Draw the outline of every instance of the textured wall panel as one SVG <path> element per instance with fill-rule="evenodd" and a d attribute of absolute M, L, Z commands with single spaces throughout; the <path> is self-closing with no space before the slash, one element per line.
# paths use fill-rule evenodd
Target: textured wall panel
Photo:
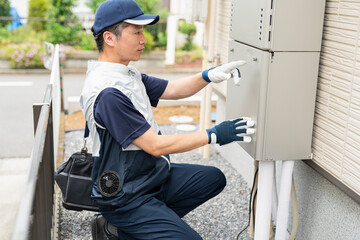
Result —
<path fill-rule="evenodd" d="M 330 173 L 355 192 L 360 194 L 360 1 L 351 0 L 345 1 L 333 1 L 329 0 L 326 4 L 324 27 L 319 73 L 313 137 L 313 143 L 314 161 L 324 169 Z"/>

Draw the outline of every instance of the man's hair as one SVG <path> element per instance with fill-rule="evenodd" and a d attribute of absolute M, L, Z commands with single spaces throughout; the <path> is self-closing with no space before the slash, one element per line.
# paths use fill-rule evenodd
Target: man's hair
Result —
<path fill-rule="evenodd" d="M 96 41 L 98 52 L 99 50 L 99 53 L 103 52 L 104 48 L 104 42 L 103 33 L 107 31 L 112 33 L 116 35 L 117 38 L 121 37 L 122 30 L 130 25 L 130 24 L 125 22 L 121 22 L 105 28 L 98 33 L 99 34 L 94 35 L 94 40 Z M 94 30 L 92 26 L 91 30 L 93 33 L 94 34 Z"/>

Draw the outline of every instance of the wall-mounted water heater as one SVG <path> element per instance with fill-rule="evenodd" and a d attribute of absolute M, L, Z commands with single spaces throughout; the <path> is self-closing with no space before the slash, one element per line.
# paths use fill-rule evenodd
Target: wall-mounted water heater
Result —
<path fill-rule="evenodd" d="M 240 86 L 235 86 L 232 81 L 228 81 L 227 92 L 227 103 L 226 118 L 230 119 L 241 116 L 250 117 L 256 121 L 256 132 L 251 143 L 238 143 L 256 160 L 281 160 L 312 159 L 311 145 L 319 61 L 325 5 L 325 0 L 232 0 L 230 32 L 229 55 L 229 61 L 240 60 L 246 60 L 247 64 L 240 68 L 242 78 Z"/>

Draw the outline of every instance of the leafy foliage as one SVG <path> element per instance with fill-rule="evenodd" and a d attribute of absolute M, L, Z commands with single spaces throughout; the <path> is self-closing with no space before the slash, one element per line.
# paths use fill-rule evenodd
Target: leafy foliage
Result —
<path fill-rule="evenodd" d="M 74 19 L 75 17 L 71 10 L 71 8 L 76 6 L 77 0 L 51 0 L 52 6 L 53 6 L 51 15 L 56 18 L 62 20 L 70 19 Z M 63 21 L 62 25 L 65 25 Z"/>
<path fill-rule="evenodd" d="M 158 45 L 160 48 L 165 49 L 167 45 L 167 35 L 166 31 L 164 32 L 158 32 L 157 37 L 157 41 Z"/>
<path fill-rule="evenodd" d="M 79 38 L 78 48 L 82 49 L 83 50 L 95 50 L 97 49 L 96 44 L 96 42 L 95 42 L 92 34 L 89 34 L 84 31 L 81 31 L 77 36 L 78 40 Z M 77 47 L 76 45 L 75 47 Z"/>
<path fill-rule="evenodd" d="M 148 52 L 152 50 L 154 48 L 155 44 L 153 36 L 147 31 L 146 32 L 145 28 L 143 32 L 145 37 L 147 41 L 147 43 L 145 44 L 145 48 L 144 52 Z"/>
<path fill-rule="evenodd" d="M 45 41 L 46 41 L 47 35 L 46 37 L 46 32 L 42 31 L 38 32 L 33 29 L 29 26 L 22 26 L 14 30 L 8 30 L 5 28 L 0 28 L 0 45 L 3 46 L 7 45 L 11 43 L 25 43 L 23 42 L 37 43 L 39 44 Z"/>
<path fill-rule="evenodd" d="M 94 15 L 96 11 L 98 7 L 99 7 L 101 3 L 105 1 L 106 0 L 90 0 L 85 4 L 93 11 Z"/>
<path fill-rule="evenodd" d="M 48 9 L 50 4 L 49 0 L 29 0 L 28 16 L 31 17 L 42 18 L 46 18 L 47 16 Z M 38 31 L 45 30 L 46 26 L 46 22 L 42 21 L 29 21 L 30 24 L 34 30 Z"/>
<path fill-rule="evenodd" d="M 184 21 L 179 22 L 178 30 L 184 34 L 186 35 L 186 41 L 184 45 L 181 49 L 185 51 L 190 51 L 196 48 L 195 44 L 193 44 L 193 40 L 194 36 L 196 33 L 196 27 L 194 24 L 190 24 L 183 20 Z"/>
<path fill-rule="evenodd" d="M 10 4 L 9 0 L 0 0 L 0 16 L 9 17 L 10 17 Z M 4 27 L 8 25 L 11 22 L 9 21 L 0 21 L 0 27 Z"/>
<path fill-rule="evenodd" d="M 48 36 L 48 41 L 55 44 L 60 43 L 64 43 L 70 45 L 80 44 L 78 43 L 82 40 L 78 38 L 83 30 L 81 24 L 76 21 L 76 16 L 72 13 L 71 8 L 75 6 L 76 0 L 52 0 L 52 5 L 49 11 L 49 17 L 50 21 L 47 22 L 47 26 L 46 28 Z"/>

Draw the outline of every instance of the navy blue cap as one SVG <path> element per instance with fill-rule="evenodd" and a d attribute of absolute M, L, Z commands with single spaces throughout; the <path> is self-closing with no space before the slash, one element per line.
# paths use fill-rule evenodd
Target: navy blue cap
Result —
<path fill-rule="evenodd" d="M 158 15 L 150 15 L 144 14 L 140 7 L 135 1 L 131 0 L 107 0 L 100 5 L 97 10 L 95 15 L 95 19 L 93 27 L 94 35 L 98 34 L 102 30 L 108 27 L 123 21 L 131 24 L 138 25 L 151 25 L 156 23 L 160 20 Z"/>

